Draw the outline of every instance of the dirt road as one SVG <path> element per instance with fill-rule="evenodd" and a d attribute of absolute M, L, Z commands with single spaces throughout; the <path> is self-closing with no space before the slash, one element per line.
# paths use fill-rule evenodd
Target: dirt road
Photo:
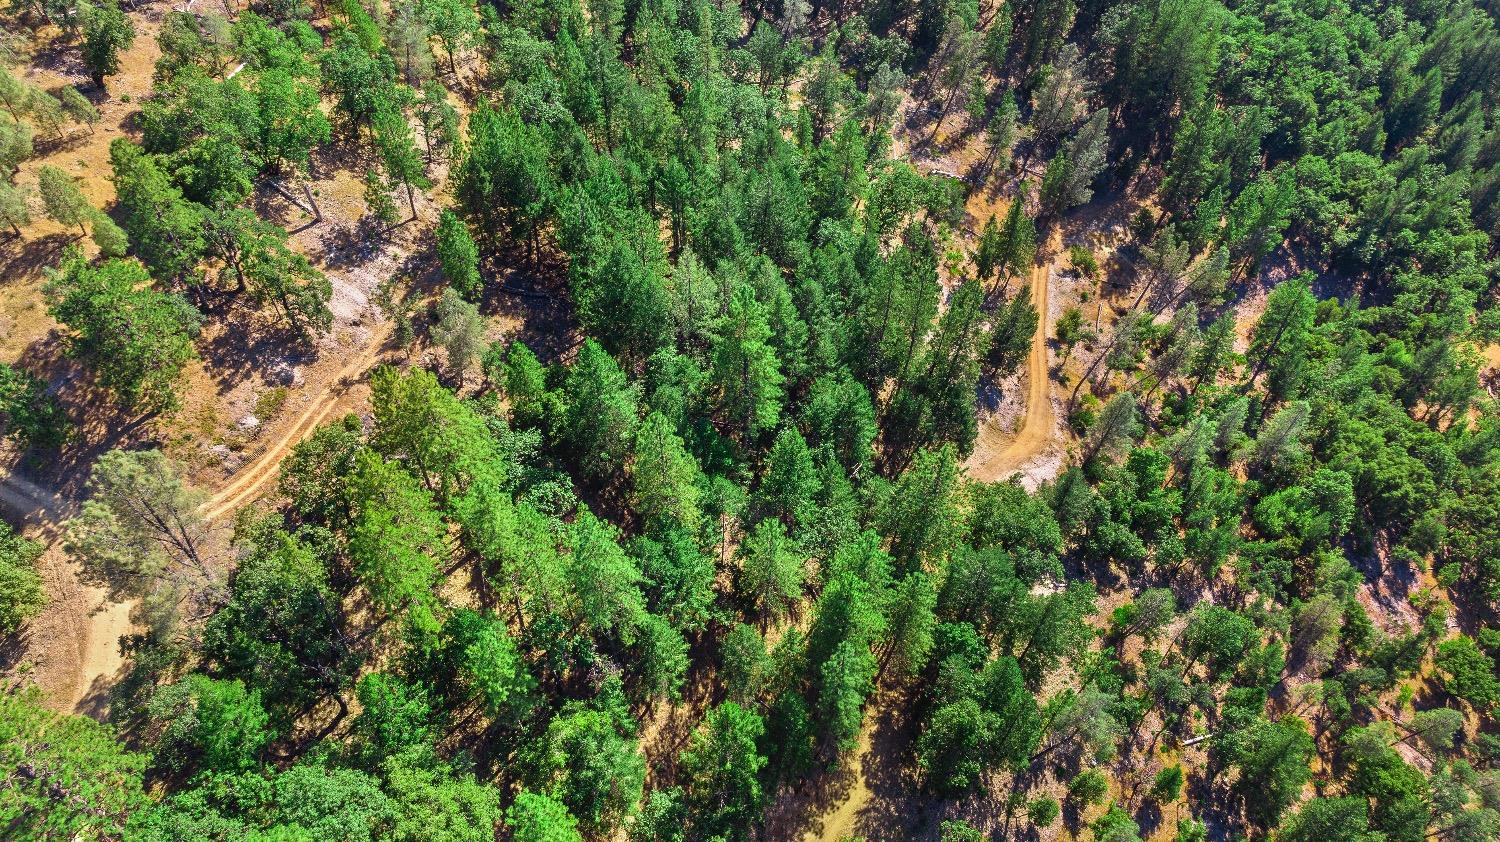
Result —
<path fill-rule="evenodd" d="M 117 641 L 131 630 L 131 603 L 110 602 L 104 589 L 84 585 L 79 579 L 76 564 L 63 553 L 61 524 L 78 511 L 76 505 L 21 477 L 9 474 L 0 478 L 0 506 L 16 514 L 26 535 L 45 544 L 45 549 L 37 564 L 50 605 L 26 627 L 30 651 L 37 653 L 35 678 L 48 697 L 57 701 L 60 710 L 95 713 L 99 708 L 98 691 L 113 678 L 124 662 Z"/>
<path fill-rule="evenodd" d="M 105 590 L 82 583 L 76 564 L 62 551 L 62 524 L 77 512 L 77 504 L 13 474 L 0 477 L 0 505 L 19 517 L 29 536 L 47 545 L 38 565 L 49 597 L 49 607 L 28 625 L 29 650 L 36 654 L 35 680 L 61 710 L 98 715 L 104 710 L 106 690 L 125 662 L 118 639 L 131 632 L 133 603 L 110 602 Z M 337 374 L 330 389 L 323 390 L 267 450 L 214 495 L 200 509 L 206 520 L 219 519 L 254 499 L 276 475 L 281 460 L 336 410 L 343 395 L 377 363 L 390 329 L 388 325 L 371 338 L 367 348 Z"/>
<path fill-rule="evenodd" d="M 871 800 L 872 794 L 863 770 L 863 761 L 871 746 L 872 734 L 876 720 L 875 712 L 871 710 L 866 712 L 865 721 L 858 738 L 858 745 L 851 755 L 850 765 L 853 776 L 853 783 L 845 798 L 829 813 L 821 819 L 819 825 L 803 835 L 802 842 L 842 842 L 847 839 L 859 837 L 859 820 L 862 812 Z"/>
<path fill-rule="evenodd" d="M 1041 317 L 1027 361 L 1027 389 L 1025 414 L 1018 432 L 1009 442 L 1004 442 L 1005 434 L 996 424 L 982 422 L 976 447 L 964 467 L 971 478 L 986 482 L 1000 481 L 1031 466 L 1057 442 L 1057 421 L 1051 397 L 1051 385 L 1047 339 L 1052 320 L 1048 305 L 1049 283 L 1054 264 L 1050 261 L 1033 267 L 1030 278 L 1030 289 L 1033 302 Z"/>
<path fill-rule="evenodd" d="M 390 322 L 383 325 L 370 340 L 367 348 L 337 374 L 331 387 L 315 398 L 291 426 L 253 462 L 241 471 L 223 488 L 216 492 L 199 508 L 205 520 L 215 520 L 233 512 L 255 498 L 269 481 L 276 476 L 281 461 L 295 445 L 308 437 L 333 412 L 344 393 L 378 363 L 383 347 L 392 329 Z"/>

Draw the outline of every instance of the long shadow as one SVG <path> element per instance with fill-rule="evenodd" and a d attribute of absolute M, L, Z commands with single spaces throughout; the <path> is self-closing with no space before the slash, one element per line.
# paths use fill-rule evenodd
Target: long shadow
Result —
<path fill-rule="evenodd" d="M 529 265 L 521 249 L 510 249 L 486 260 L 480 267 L 485 283 L 480 306 L 483 313 L 513 318 L 519 322 L 521 328 L 505 338 L 522 341 L 545 364 L 567 360 L 582 342 L 582 329 L 578 322 L 567 284 L 565 263 L 545 254 L 537 267 Z"/>
<path fill-rule="evenodd" d="M 44 269 L 56 266 L 66 246 L 77 239 L 76 233 L 56 233 L 33 239 L 17 238 L 12 231 L 6 231 L 0 240 L 0 266 L 4 267 L 0 274 L 0 283 L 15 283 L 38 275 Z"/>
<path fill-rule="evenodd" d="M 271 322 L 246 301 L 238 300 L 230 303 L 225 312 L 215 315 L 214 319 L 217 329 L 199 343 L 200 353 L 208 364 L 206 368 L 216 385 L 219 395 L 225 394 L 257 372 L 265 371 L 278 362 L 296 365 L 309 361 L 314 355 L 312 346 L 286 324 Z"/>
<path fill-rule="evenodd" d="M 92 139 L 92 134 L 86 131 L 71 130 L 64 128 L 59 133 L 38 138 L 33 142 L 34 157 L 45 157 L 84 146 Z"/>

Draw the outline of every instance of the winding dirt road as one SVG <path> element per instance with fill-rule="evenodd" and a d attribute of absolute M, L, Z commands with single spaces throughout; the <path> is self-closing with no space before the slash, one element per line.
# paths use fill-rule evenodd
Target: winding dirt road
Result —
<path fill-rule="evenodd" d="M 0 506 L 17 514 L 30 536 L 48 546 L 38 564 L 52 604 L 27 627 L 35 651 L 47 668 L 38 671 L 37 681 L 62 710 L 98 715 L 103 710 L 103 692 L 125 662 L 117 641 L 132 630 L 131 613 L 135 603 L 110 602 L 104 589 L 89 586 L 80 579 L 76 564 L 61 550 L 62 524 L 77 512 L 77 503 L 63 498 L 17 475 L 0 476 Z M 205 520 L 219 520 L 255 499 L 276 476 L 281 460 L 334 412 L 343 396 L 378 363 L 391 328 L 387 324 L 372 337 L 364 350 L 335 375 L 331 386 L 318 394 L 291 425 L 264 452 L 201 505 L 200 512 Z"/>
<path fill-rule="evenodd" d="M 350 362 L 335 376 L 332 386 L 317 397 L 275 443 L 200 506 L 200 511 L 205 520 L 216 520 L 252 501 L 277 474 L 280 463 L 295 445 L 307 438 L 333 412 L 342 396 L 378 363 L 391 329 L 388 323 L 372 337 L 365 351 Z"/>

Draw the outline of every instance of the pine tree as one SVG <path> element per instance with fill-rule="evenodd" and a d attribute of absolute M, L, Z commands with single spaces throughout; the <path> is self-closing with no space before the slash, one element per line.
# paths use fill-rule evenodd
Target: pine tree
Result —
<path fill-rule="evenodd" d="M 87 233 L 84 223 L 88 220 L 93 210 L 83 195 L 74 179 L 61 170 L 51 166 L 43 166 L 38 173 L 38 186 L 48 217 L 66 227 L 78 226 L 80 232 Z"/>
<path fill-rule="evenodd" d="M 1092 87 L 1083 68 L 1080 50 L 1074 44 L 1064 44 L 1055 62 L 1042 70 L 1041 80 L 1032 94 L 1032 115 L 1029 123 L 1030 129 L 1038 139 L 1048 141 L 1071 129 L 1083 115 L 1088 100 L 1092 94 Z"/>
<path fill-rule="evenodd" d="M 1306 274 L 1281 282 L 1268 297 L 1265 309 L 1252 330 L 1248 357 L 1254 360 L 1246 386 L 1251 388 L 1263 372 L 1267 374 L 1267 395 L 1273 401 L 1295 396 L 1306 373 L 1306 357 L 1313 326 L 1315 300 L 1310 289 L 1310 277 Z"/>
<path fill-rule="evenodd" d="M 675 526 L 696 529 L 702 518 L 700 506 L 700 471 L 698 465 L 666 417 L 658 412 L 650 412 L 636 431 L 634 453 L 630 468 L 633 501 L 638 514 L 652 531 L 661 531 Z"/>
<path fill-rule="evenodd" d="M 444 275 L 450 286 L 466 299 L 474 300 L 481 293 L 482 281 L 479 271 L 479 255 L 477 247 L 466 226 L 452 211 L 444 209 L 435 232 L 436 248 Z"/>
<path fill-rule="evenodd" d="M 1037 233 L 1034 221 L 1024 213 L 1024 207 L 1028 193 L 1024 184 L 1008 209 L 999 233 L 996 265 L 1003 273 L 1000 294 L 1003 295 L 1012 277 L 1027 271 L 1034 261 L 1037 248 Z"/>
<path fill-rule="evenodd" d="M 804 560 L 788 537 L 785 528 L 778 519 L 768 518 L 756 524 L 741 546 L 742 562 L 740 574 L 742 592 L 751 599 L 761 612 L 773 618 L 780 618 L 786 615 L 801 598 L 805 575 Z"/>
<path fill-rule="evenodd" d="M 735 289 L 725 313 L 716 326 L 712 342 L 712 364 L 710 379 L 718 393 L 717 402 L 723 413 L 746 440 L 753 440 L 763 431 L 774 427 L 779 422 L 783 397 L 782 387 L 784 380 L 776 354 L 769 343 L 771 332 L 765 308 L 755 297 L 754 290 L 745 284 Z"/>
<path fill-rule="evenodd" d="M 1014 297 L 996 312 L 987 360 L 997 373 L 1006 376 L 1015 371 L 1026 358 L 1032 347 L 1035 334 L 1040 325 L 1040 317 L 1031 300 L 1030 287 L 1022 287 Z M 1059 341 L 1063 341 L 1063 331 L 1059 329 Z"/>
<path fill-rule="evenodd" d="M 7 181 L 0 181 L 0 224 L 10 227 L 17 238 L 21 236 L 21 226 L 30 224 L 31 218 L 27 202 L 28 191 Z"/>
<path fill-rule="evenodd" d="M 756 494 L 759 505 L 767 516 L 778 518 L 796 534 L 812 520 L 815 497 L 822 488 L 811 451 L 800 433 L 794 427 L 786 427 L 779 432 L 766 457 L 766 470 Z"/>
<path fill-rule="evenodd" d="M 456 54 L 478 36 L 480 21 L 474 5 L 464 0 L 419 0 L 418 5 L 427 24 L 442 44 L 449 60 L 449 73 L 457 74 Z"/>
<path fill-rule="evenodd" d="M 415 88 L 430 80 L 434 70 L 434 61 L 429 43 L 432 36 L 432 30 L 424 17 L 421 5 L 413 0 L 407 0 L 393 5 L 384 29 L 385 40 L 407 85 Z"/>
<path fill-rule="evenodd" d="M 679 761 L 692 838 L 717 838 L 732 842 L 742 842 L 748 838 L 761 810 L 762 792 L 759 777 L 767 759 L 759 753 L 758 745 L 766 730 L 761 717 L 732 702 L 725 702 L 710 710 L 692 736 Z"/>
<path fill-rule="evenodd" d="M 602 347 L 591 339 L 586 341 L 568 374 L 564 387 L 567 409 L 563 421 L 565 437 L 583 473 L 592 478 L 600 479 L 618 473 L 623 467 L 632 447 L 637 423 L 637 395 L 617 363 Z"/>
<path fill-rule="evenodd" d="M 1010 167 L 1013 148 L 1021 134 L 1018 109 L 1013 92 L 1007 90 L 1001 95 L 999 103 L 985 130 L 986 136 L 987 164 L 991 171 L 1003 171 Z"/>
<path fill-rule="evenodd" d="M 1138 406 L 1134 395 L 1127 391 L 1117 394 L 1105 406 L 1091 429 L 1085 449 L 1083 462 L 1087 463 L 1098 456 L 1113 457 L 1141 432 Z"/>
<path fill-rule="evenodd" d="M 978 245 L 974 255 L 976 279 L 983 283 L 993 276 L 1003 264 L 1001 254 L 1003 247 L 1000 232 L 993 213 L 986 222 L 981 232 Z"/>
<path fill-rule="evenodd" d="M 420 98 L 416 104 L 416 115 L 422 130 L 428 165 L 432 164 L 436 152 L 453 148 L 459 143 L 459 117 L 456 109 L 448 100 L 448 90 L 435 80 L 429 80 L 422 85 Z"/>
<path fill-rule="evenodd" d="M 440 625 L 436 613 L 440 604 L 434 590 L 447 555 L 444 527 L 432 498 L 415 477 L 373 452 L 366 450 L 356 454 L 354 475 L 348 480 L 356 514 L 349 533 L 349 553 L 358 576 L 377 606 L 387 613 L 401 612 L 412 630 L 424 636 L 436 633 Z"/>
<path fill-rule="evenodd" d="M 457 289 L 451 287 L 445 291 L 437 306 L 438 321 L 433 330 L 433 339 L 447 351 L 449 367 L 460 384 L 478 358 L 483 346 L 484 336 L 484 321 L 474 304 L 464 299 Z"/>
<path fill-rule="evenodd" d="M 920 452 L 900 478 L 884 509 L 878 515 L 880 530 L 890 538 L 890 553 L 900 564 L 903 571 L 915 568 L 922 559 L 948 545 L 957 526 L 956 493 L 959 477 L 954 448 L 948 445 L 939 449 Z"/>
<path fill-rule="evenodd" d="M 402 185 L 407 196 L 412 221 L 416 219 L 415 190 L 429 186 L 425 173 L 423 156 L 416 146 L 415 138 L 403 109 L 392 103 L 386 102 L 380 104 L 375 111 L 372 123 L 375 142 L 388 177 L 394 182 Z"/>
<path fill-rule="evenodd" d="M 873 681 L 877 666 L 874 658 L 867 648 L 852 640 L 845 640 L 819 668 L 818 716 L 830 738 L 842 753 L 854 749 L 863 719 L 863 704 L 873 689 Z"/>

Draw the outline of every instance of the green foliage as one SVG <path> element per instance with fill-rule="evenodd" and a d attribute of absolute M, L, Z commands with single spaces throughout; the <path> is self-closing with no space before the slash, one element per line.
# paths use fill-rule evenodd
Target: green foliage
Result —
<path fill-rule="evenodd" d="M 783 617 L 801 597 L 805 574 L 805 560 L 787 536 L 785 528 L 779 520 L 765 519 L 756 524 L 741 546 L 742 559 L 739 590 L 748 597 L 758 610 L 773 617 Z"/>
<path fill-rule="evenodd" d="M 469 682 L 491 716 L 500 717 L 524 712 L 530 704 L 534 683 L 527 664 L 504 623 L 497 618 L 461 609 L 446 622 L 444 630 L 452 648 L 457 652 L 461 673 Z"/>
<path fill-rule="evenodd" d="M 1444 683 L 1449 692 L 1462 699 L 1477 709 L 1487 711 L 1500 701 L 1500 679 L 1496 678 L 1494 658 L 1478 649 L 1472 638 L 1461 635 L 1441 644 L 1438 648 L 1435 663 L 1444 674 Z"/>
<path fill-rule="evenodd" d="M 158 450 L 129 451 L 118 449 L 103 454 L 95 463 L 89 482 L 90 496 L 77 516 L 65 524 L 63 548 L 78 561 L 86 579 L 109 588 L 111 593 L 124 598 L 142 598 L 154 622 L 171 629 L 182 611 L 190 616 L 218 603 L 222 582 L 213 560 L 205 551 L 206 529 L 198 509 L 204 497 L 184 484 L 175 465 Z"/>
<path fill-rule="evenodd" d="M 1004 656 L 987 665 L 974 682 L 970 682 L 966 697 L 945 701 L 932 715 L 929 725 L 918 740 L 919 764 L 927 774 L 929 785 L 940 792 L 954 793 L 981 786 L 984 775 L 990 768 L 1003 764 L 1014 770 L 1022 767 L 1039 745 L 1042 725 L 1035 698 L 1026 688 L 1015 658 Z"/>
<path fill-rule="evenodd" d="M 47 287 L 52 304 L 48 312 L 69 329 L 65 339 L 71 353 L 85 360 L 95 372 L 101 385 L 110 390 L 125 408 L 146 413 L 162 412 L 176 407 L 178 400 L 176 384 L 184 365 L 196 357 L 192 342 L 201 321 L 198 312 L 179 296 L 157 292 L 148 285 L 149 278 L 138 262 L 115 259 L 93 267 L 77 254 L 66 257 Z"/>
<path fill-rule="evenodd" d="M 340 157 L 362 160 L 369 209 L 390 223 L 437 213 L 436 225 L 380 229 L 394 241 L 429 237 L 446 283 L 434 332 L 460 385 L 479 357 L 490 387 L 462 400 L 426 371 L 371 374 L 372 429 L 352 418 L 317 431 L 283 462 L 277 511 L 238 520 L 231 564 L 198 515 L 200 502 L 158 452 L 106 453 L 65 545 L 113 597 L 140 597 L 145 631 L 127 642 L 133 672 L 110 706 L 163 766 L 131 838 L 490 839 L 536 839 L 731 840 L 759 836 L 769 794 L 812 786 L 856 743 L 871 701 L 910 695 L 912 745 L 891 747 L 900 775 L 946 797 L 1012 778 L 1003 821 L 1054 825 L 1060 808 L 1034 785 L 1072 773 L 1068 833 L 1134 841 L 1142 830 L 1109 792 L 1173 803 L 1188 775 L 1221 776 L 1236 797 L 1211 811 L 1216 835 L 1395 842 L 1495 836 L 1495 634 L 1450 637 L 1449 620 L 1474 633 L 1500 594 L 1500 451 L 1482 351 L 1496 336 L 1491 238 L 1500 228 L 1492 26 L 1483 7 L 1041 1 L 983 9 L 972 0 L 825 10 L 813 5 L 399 2 L 385 7 L 276 0 L 230 24 L 211 13 L 165 15 L 153 91 L 138 109 L 139 140 L 111 144 L 118 230 L 59 169 L 40 168 L 38 209 L 97 240 L 104 262 L 67 258 L 52 290 L 64 341 L 132 411 L 168 409 L 198 321 L 185 299 L 218 316 L 224 295 L 242 294 L 306 337 L 329 329 L 331 286 L 282 230 L 245 207 L 259 176 L 290 177 Z M 1033 349 L 1047 308 L 1029 290 L 1041 218 L 1104 300 L 1065 308 L 1052 328 L 1077 446 L 1054 448 L 1067 465 L 1039 490 L 966 480 L 963 465 L 982 439 L 975 387 L 1007 379 Z M 0 72 L 0 168 L 6 173 L 98 112 L 74 90 L 53 96 Z M 10 15 L 78 37 L 96 82 L 118 69 L 133 17 L 110 5 L 18 0 Z M 504 295 L 580 327 L 576 341 L 482 345 L 480 246 L 510 275 Z M 114 837 L 127 817 L 37 789 L 38 804 L 2 818 L 15 836 Z M 10 435 L 44 446 L 63 442 L 55 385 L 0 368 L 0 408 Z M 660 727 L 666 700 L 712 698 L 724 690 L 678 758 L 651 759 L 664 784 L 647 793 L 635 717 Z M 1428 567 L 1454 602 L 1414 592 L 1415 626 L 1393 634 L 1359 586 Z M 1205 769 L 1188 753 L 1153 779 L 1110 781 L 1109 771 L 1198 734 L 1212 740 Z M 937 145 L 973 166 L 958 177 L 891 158 L 898 111 L 902 151 Z M 37 609 L 29 545 L 16 558 L 14 624 Z M 0 185 L 0 220 L 29 235 L 26 191 Z M 1281 279 L 1249 322 L 1231 306 L 1265 278 Z M 1478 720 L 1413 691 L 1428 666 L 1440 688 Z M 1110 220 L 1133 216 L 1131 235 L 1101 266 Z M 1317 748 L 1332 746 L 1314 799 L 1300 804 Z M 34 829 L 45 807 L 99 826 Z M 455 202 L 418 214 L 429 173 Z M 1177 840 L 1203 842 L 1209 829 L 1181 810 Z M 387 308 L 409 346 L 415 300 Z M 326 95 L 349 137 L 330 156 Z M 1013 196 L 1005 213 L 972 221 L 965 209 Z M 1115 609 L 1096 631 L 1095 585 Z M 434 38 L 455 91 L 435 79 Z M 473 105 L 463 139 L 453 99 Z M 1283 677 L 1294 695 L 1267 701 Z"/>
<path fill-rule="evenodd" d="M 412 748 L 429 745 L 435 737 L 434 711 L 425 691 L 394 676 L 381 673 L 370 673 L 360 679 L 355 692 L 362 710 L 353 723 L 353 730 L 360 740 L 359 751 L 374 765 Z"/>
<path fill-rule="evenodd" d="M 1183 769 L 1178 765 L 1174 765 L 1162 769 L 1156 776 L 1153 782 L 1151 790 L 1152 797 L 1163 803 L 1168 803 L 1177 799 L 1181 793 L 1184 780 Z"/>
<path fill-rule="evenodd" d="M 1184 650 L 1196 660 L 1201 659 L 1215 678 L 1223 679 L 1229 676 L 1258 642 L 1260 632 L 1249 618 L 1217 605 L 1203 605 L 1194 610 L 1184 632 Z"/>
<path fill-rule="evenodd" d="M 545 793 L 561 802 L 586 830 L 592 833 L 610 833 L 635 813 L 641 800 L 646 769 L 632 732 L 622 728 L 615 715 L 605 710 L 574 710 L 554 718 L 543 735 L 529 748 L 524 761 L 528 769 L 527 778 L 533 791 Z"/>
<path fill-rule="evenodd" d="M 637 423 L 637 391 L 631 387 L 619 365 L 603 348 L 592 340 L 587 340 L 570 370 L 563 389 L 567 408 L 563 419 L 564 435 L 577 457 L 582 474 L 597 478 L 622 469 L 631 450 Z"/>
<path fill-rule="evenodd" d="M 1317 842 L 1321 840 L 1339 839 L 1354 842 L 1379 842 L 1386 837 L 1370 829 L 1367 803 L 1363 799 L 1351 798 L 1314 798 L 1305 803 L 1298 812 L 1290 817 L 1284 825 L 1279 837 L 1290 842 Z"/>
<path fill-rule="evenodd" d="M 51 166 L 43 166 L 38 173 L 38 189 L 48 217 L 66 227 L 76 226 L 83 232 L 85 222 L 89 217 L 92 209 L 78 187 L 76 181 L 61 170 Z"/>
<path fill-rule="evenodd" d="M 1258 720 L 1242 735 L 1233 751 L 1233 762 L 1241 769 L 1238 790 L 1244 799 L 1247 816 L 1262 827 L 1275 827 L 1283 812 L 1297 800 L 1304 785 L 1311 776 L 1310 761 L 1317 751 L 1312 737 L 1303 721 L 1288 717 L 1276 722 Z"/>
<path fill-rule="evenodd" d="M 765 731 L 762 718 L 730 701 L 711 709 L 695 731 L 679 759 L 679 780 L 683 782 L 685 802 L 689 810 L 689 831 L 696 838 L 748 839 L 761 810 L 762 794 L 759 775 L 766 762 L 756 746 Z"/>
<path fill-rule="evenodd" d="M 32 446 L 49 450 L 57 449 L 66 442 L 71 432 L 68 418 L 57 397 L 48 391 L 47 383 L 23 370 L 0 363 L 0 420 L 3 424 L 6 435 L 24 446 Z"/>
<path fill-rule="evenodd" d="M 135 252 L 155 279 L 166 284 L 195 283 L 199 280 L 198 267 L 208 247 L 205 235 L 205 208 L 185 199 L 181 188 L 173 183 L 157 158 L 126 138 L 116 138 L 110 145 L 110 158 L 116 194 L 124 228 Z"/>
<path fill-rule="evenodd" d="M 775 351 L 768 343 L 771 333 L 765 309 L 749 286 L 740 286 L 734 291 L 725 314 L 715 327 L 712 345 L 712 364 L 710 380 L 718 395 L 718 405 L 729 423 L 748 439 L 754 439 L 761 431 L 774 428 L 779 420 L 782 406 L 784 378 Z"/>
<path fill-rule="evenodd" d="M 270 708 L 288 714 L 301 710 L 328 694 L 339 693 L 351 681 L 360 661 L 344 634 L 338 594 L 332 589 L 326 564 L 313 547 L 268 525 L 260 533 L 248 537 L 246 550 L 231 582 L 227 601 L 208 621 L 203 631 L 203 650 L 219 668 L 257 688 Z"/>
<path fill-rule="evenodd" d="M 702 518 L 700 503 L 701 474 L 697 463 L 666 417 L 658 412 L 651 412 L 641 423 L 635 434 L 634 458 L 630 465 L 632 496 L 636 511 L 652 532 L 677 526 L 691 531 L 697 528 Z"/>
<path fill-rule="evenodd" d="M 248 210 L 234 209 L 210 215 L 206 221 L 209 252 L 227 264 L 221 274 L 226 277 L 232 275 L 238 291 L 246 291 L 258 303 L 270 305 L 289 326 L 306 337 L 327 332 L 332 323 L 332 314 L 327 304 L 333 294 L 331 283 L 301 254 L 292 250 L 287 243 L 288 234 L 281 228 L 261 220 Z"/>
<path fill-rule="evenodd" d="M 551 797 L 523 790 L 506 813 L 506 823 L 515 842 L 582 842 L 583 838 L 577 829 L 577 822 L 564 805 Z"/>
<path fill-rule="evenodd" d="M 437 306 L 438 321 L 433 330 L 433 340 L 446 350 L 450 370 L 461 380 L 478 359 L 483 348 L 485 323 L 476 306 L 463 298 L 458 289 L 450 286 L 444 293 Z"/>
<path fill-rule="evenodd" d="M 1050 827 L 1058 818 L 1061 809 L 1059 804 L 1055 799 L 1048 797 L 1043 797 L 1034 800 L 1027 805 L 1027 817 L 1033 825 L 1039 828 Z"/>
<path fill-rule="evenodd" d="M 443 526 L 430 495 L 411 475 L 379 455 L 367 450 L 356 453 L 349 488 L 355 514 L 349 530 L 349 552 L 358 575 L 377 605 L 385 612 L 401 611 L 415 630 L 432 633 L 438 628 L 437 605 L 433 589 L 447 553 Z"/>
<path fill-rule="evenodd" d="M 1096 769 L 1088 769 L 1081 772 L 1069 781 L 1067 788 L 1068 797 L 1079 804 L 1086 805 L 1096 804 L 1104 798 L 1108 790 L 1108 782 L 1103 773 Z"/>
<path fill-rule="evenodd" d="M 260 690 L 249 690 L 238 680 L 216 680 L 195 672 L 175 684 L 158 689 L 150 701 L 146 714 L 156 728 L 154 763 L 177 772 L 192 768 L 210 772 L 232 772 L 255 769 L 260 755 L 277 734 L 263 705 Z"/>
<path fill-rule="evenodd" d="M 8 525 L 0 524 L 0 634 L 8 635 L 18 630 L 25 622 L 38 614 L 48 601 L 37 568 L 37 562 L 43 551 L 42 545 L 17 534 Z"/>
<path fill-rule="evenodd" d="M 10 831 L 26 838 L 102 838 L 118 836 L 132 814 L 148 803 L 141 784 L 146 757 L 121 748 L 111 729 L 85 717 L 54 713 L 43 706 L 39 689 L 0 691 L 0 764 L 12 782 L 0 792 L 0 814 Z"/>
<path fill-rule="evenodd" d="M 493 839 L 504 817 L 501 807 L 501 793 L 494 787 L 476 780 L 472 775 L 455 775 L 423 750 L 394 757 L 385 766 L 386 789 L 397 807 L 390 838 L 411 842 L 430 840 L 434 842 L 486 842 Z"/>
<path fill-rule="evenodd" d="M 102 88 L 105 77 L 116 74 L 120 68 L 119 53 L 132 47 L 136 33 L 133 23 L 120 8 L 116 0 L 98 0 L 82 6 L 80 10 L 83 39 L 83 61 L 94 83 Z"/>
<path fill-rule="evenodd" d="M 983 842 L 984 835 L 979 829 L 975 828 L 967 822 L 962 820 L 946 820 L 941 824 L 942 842 Z"/>
<path fill-rule="evenodd" d="M 450 211 L 445 210 L 441 215 L 435 234 L 437 252 L 444 276 L 452 288 L 465 298 L 475 299 L 481 291 L 482 280 L 479 273 L 479 251 L 464 222 Z"/>

